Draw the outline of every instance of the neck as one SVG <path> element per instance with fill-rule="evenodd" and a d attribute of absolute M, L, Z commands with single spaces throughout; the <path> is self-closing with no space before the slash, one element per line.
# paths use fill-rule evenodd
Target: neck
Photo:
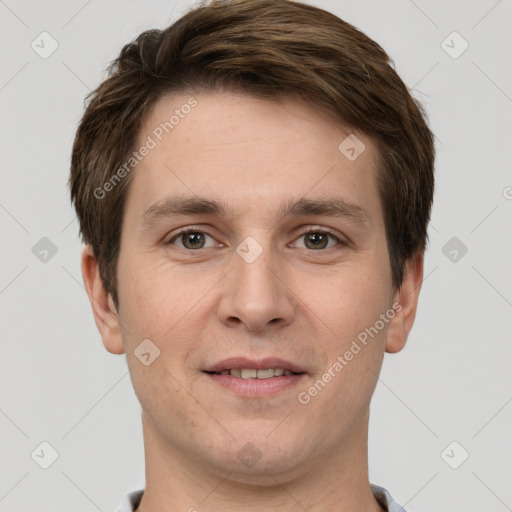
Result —
<path fill-rule="evenodd" d="M 363 416 L 336 452 L 323 454 L 313 461 L 300 467 L 283 470 L 268 471 L 248 477 L 209 467 L 200 461 L 195 460 L 178 448 L 171 446 L 163 440 L 148 417 L 143 412 L 143 424 L 146 466 L 146 488 L 138 512 L 163 512 L 190 511 L 212 512 L 220 510 L 224 512 L 258 512 L 277 508 L 283 512 L 307 510 L 311 512 L 383 512 L 372 493 L 368 479 L 367 452 L 368 413 Z"/>

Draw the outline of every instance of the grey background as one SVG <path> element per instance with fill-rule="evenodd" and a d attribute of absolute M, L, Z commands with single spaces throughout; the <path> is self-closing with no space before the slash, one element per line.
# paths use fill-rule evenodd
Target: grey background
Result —
<path fill-rule="evenodd" d="M 461 0 L 325 1 L 314 2 L 364 30 L 391 54 L 402 77 L 426 107 L 437 139 L 437 188 L 419 312 L 405 351 L 387 356 L 372 406 L 369 444 L 371 482 L 385 486 L 409 512 L 512 511 L 511 463 L 512 385 L 511 359 L 512 295 L 512 149 L 512 0 Z M 1 165 L 0 212 L 2 248 L 0 255 L 1 358 L 0 369 L 0 511 L 113 511 L 125 493 L 144 485 L 140 408 L 131 386 L 124 355 L 112 356 L 102 347 L 82 285 L 79 262 L 81 248 L 66 186 L 71 146 L 86 94 L 105 78 L 107 65 L 125 44 L 143 30 L 166 25 L 181 15 L 190 2 L 162 1 L 0 0 L 0 116 Z M 30 46 L 42 31 L 48 31 L 60 47 L 44 60 Z M 60 455 L 48 469 L 42 469 L 31 455 L 46 440 Z M 449 56 L 462 50 L 463 40 L 450 34 L 456 30 L 470 47 L 456 59 Z M 465 449 L 470 456 L 457 470 L 449 466 L 459 464 Z M 53 255 L 46 236 L 58 251 Z M 452 441 L 460 444 L 443 452 Z"/>

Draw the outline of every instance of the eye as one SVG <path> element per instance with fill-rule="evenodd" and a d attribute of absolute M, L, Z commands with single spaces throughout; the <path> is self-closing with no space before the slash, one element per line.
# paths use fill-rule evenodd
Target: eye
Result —
<path fill-rule="evenodd" d="M 343 245 L 347 245 L 341 239 L 329 231 L 316 229 L 311 231 L 311 229 L 299 236 L 297 240 L 304 238 L 304 243 L 302 248 L 313 250 L 327 249 L 340 244 Z"/>
<path fill-rule="evenodd" d="M 195 250 L 208 248 L 218 246 L 222 247 L 224 245 L 217 242 L 213 237 L 202 231 L 191 229 L 186 229 L 174 235 L 167 243 L 169 245 L 175 245 L 186 250 Z M 332 232 L 322 229 L 309 229 L 308 231 L 299 236 L 296 240 L 304 239 L 302 245 L 296 242 L 293 246 L 317 251 L 324 249 L 328 249 L 337 245 L 348 245 Z"/>
<path fill-rule="evenodd" d="M 214 238 L 207 234 L 201 231 L 193 230 L 188 230 L 182 231 L 171 238 L 166 244 L 175 245 L 184 249 L 193 250 L 201 249 L 215 246 L 216 242 Z M 207 238 L 214 242 L 207 246 Z"/>

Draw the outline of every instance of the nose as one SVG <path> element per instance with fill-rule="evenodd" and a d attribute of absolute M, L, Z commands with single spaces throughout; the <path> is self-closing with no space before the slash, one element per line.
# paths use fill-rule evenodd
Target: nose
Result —
<path fill-rule="evenodd" d="M 282 268 L 278 264 L 277 258 L 271 254 L 271 250 L 267 248 L 252 262 L 247 261 L 237 254 L 233 254 L 233 267 L 222 282 L 223 287 L 221 300 L 217 312 L 219 320 L 228 327 L 262 332 L 278 330 L 291 324 L 295 314 L 293 295 Z"/>

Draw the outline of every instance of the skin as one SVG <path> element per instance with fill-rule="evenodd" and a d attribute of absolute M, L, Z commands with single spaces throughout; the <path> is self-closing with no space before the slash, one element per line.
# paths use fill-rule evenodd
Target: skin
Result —
<path fill-rule="evenodd" d="M 385 353 L 402 350 L 414 321 L 423 272 L 422 253 L 409 260 L 401 289 L 393 289 L 382 208 L 376 185 L 377 150 L 367 135 L 356 133 L 367 149 L 354 161 L 349 161 L 337 148 L 350 132 L 329 122 L 313 107 L 288 97 L 277 102 L 226 92 L 194 94 L 199 104 L 146 156 L 133 172 L 124 213 L 118 271 L 119 310 L 105 290 L 91 248 L 85 248 L 82 260 L 83 275 L 97 325 L 108 352 L 126 355 L 134 388 L 141 405 L 146 459 L 146 489 L 138 512 L 202 511 L 310 511 L 365 512 L 382 510 L 373 496 L 368 480 L 367 445 L 369 405 Z M 214 383 L 203 371 L 207 366 L 236 355 L 256 359 L 273 356 L 294 362 L 306 372 L 299 384 L 266 398 L 242 398 Z M 297 400 L 298 393 L 309 389 L 349 348 L 360 332 L 373 325 L 397 301 L 403 309 L 305 406 Z M 144 223 L 144 212 L 165 199 L 177 196 L 202 197 L 226 202 L 233 214 L 225 217 L 207 214 L 163 216 Z M 365 220 L 321 215 L 284 216 L 276 213 L 276 207 L 289 200 L 341 198 L 365 210 Z M 191 97 L 185 94 L 160 98 L 139 134 L 139 147 L 157 126 Z M 146 367 L 133 353 L 143 339 L 149 339 L 160 349 L 160 356 Z M 253 263 L 246 263 L 235 250 L 248 235 L 256 240 L 263 251 Z M 173 238 L 183 226 L 205 234 L 205 247 L 191 250 L 182 237 Z M 325 248 L 315 248 L 305 231 L 330 229 L 344 244 L 331 237 Z M 236 454 L 250 441 L 262 456 L 251 468 L 241 463 Z"/>

